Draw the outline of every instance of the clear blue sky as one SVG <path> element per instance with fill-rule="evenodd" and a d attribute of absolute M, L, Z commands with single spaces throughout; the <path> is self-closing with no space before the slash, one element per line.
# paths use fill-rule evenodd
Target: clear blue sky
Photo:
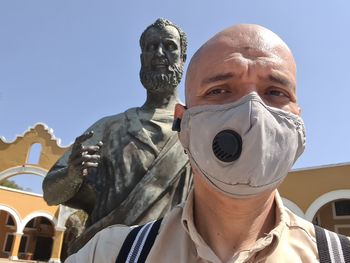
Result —
<path fill-rule="evenodd" d="M 184 0 L 176 1 L 59 0 L 0 0 L 0 135 L 11 141 L 29 127 L 38 122 L 45 122 L 62 141 L 62 145 L 68 145 L 89 126 L 101 117 L 121 112 L 130 107 L 142 105 L 145 98 L 145 91 L 139 82 L 140 52 L 138 41 L 143 29 L 159 17 L 167 18 L 179 25 L 188 35 L 188 57 L 190 58 L 200 45 L 217 32 L 233 24 L 242 23 L 253 23 L 263 25 L 278 34 L 292 49 L 298 65 L 298 97 L 307 130 L 307 149 L 294 168 L 331 164 L 350 161 L 349 118 L 350 76 L 350 32 L 349 1 L 325 1 L 237 0 L 215 1 Z M 183 84 L 181 84 L 181 95 L 183 99 Z"/>

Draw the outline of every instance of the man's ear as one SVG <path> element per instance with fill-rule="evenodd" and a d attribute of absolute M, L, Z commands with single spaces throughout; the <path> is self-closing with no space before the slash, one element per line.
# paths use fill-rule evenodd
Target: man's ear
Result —
<path fill-rule="evenodd" d="M 181 120 L 186 109 L 186 106 L 182 105 L 178 103 L 175 105 L 174 114 L 174 119 L 172 129 L 174 131 L 180 132 L 181 130 Z"/>

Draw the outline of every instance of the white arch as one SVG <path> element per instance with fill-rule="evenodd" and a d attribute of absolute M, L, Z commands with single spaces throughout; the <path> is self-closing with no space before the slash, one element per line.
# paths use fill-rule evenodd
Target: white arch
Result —
<path fill-rule="evenodd" d="M 57 223 L 57 218 L 56 220 L 53 216 L 46 212 L 40 212 L 36 211 L 38 212 L 34 212 L 26 216 L 23 220 L 21 225 L 19 229 L 22 233 L 27 223 L 34 218 L 39 217 L 44 217 L 51 221 L 53 223 L 53 227 L 55 227 Z"/>
<path fill-rule="evenodd" d="M 0 173 L 0 181 L 12 176 L 14 176 L 18 174 L 32 174 L 37 175 L 43 177 L 45 177 L 48 171 L 44 169 L 39 167 L 29 166 L 18 166 L 20 167 L 16 167 L 10 168 L 1 172 Z"/>
<path fill-rule="evenodd" d="M 350 199 L 350 190 L 346 189 L 342 189 L 344 190 L 337 190 L 326 193 L 319 197 L 310 205 L 305 214 L 305 219 L 311 222 L 319 209 L 324 205 L 332 201 L 340 199 Z"/>
<path fill-rule="evenodd" d="M 305 216 L 304 212 L 300 209 L 298 205 L 291 201 L 285 198 L 282 198 L 283 204 L 294 213 L 300 217 L 303 218 L 305 218 Z"/>
<path fill-rule="evenodd" d="M 17 234 L 18 233 L 22 233 L 19 231 L 19 227 L 21 226 L 21 220 L 18 213 L 15 209 L 9 207 L 3 204 L 0 204 L 0 210 L 6 211 L 7 212 L 11 215 L 12 215 L 16 223 Z"/>

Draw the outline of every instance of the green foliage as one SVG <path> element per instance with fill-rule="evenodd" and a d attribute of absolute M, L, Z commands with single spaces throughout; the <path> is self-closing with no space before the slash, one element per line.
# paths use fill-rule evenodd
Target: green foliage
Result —
<path fill-rule="evenodd" d="M 0 186 L 2 186 L 6 187 L 20 190 L 24 190 L 23 188 L 18 185 L 13 181 L 11 180 L 6 179 L 1 181 L 0 182 Z"/>

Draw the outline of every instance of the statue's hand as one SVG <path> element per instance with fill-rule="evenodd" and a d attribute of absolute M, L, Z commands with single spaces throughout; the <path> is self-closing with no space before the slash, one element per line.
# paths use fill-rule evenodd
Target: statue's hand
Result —
<path fill-rule="evenodd" d="M 77 176 L 87 176 L 90 169 L 98 167 L 100 159 L 100 150 L 103 144 L 100 140 L 96 145 L 92 146 L 83 146 L 82 143 L 93 136 L 93 131 L 84 134 L 76 138 L 74 143 L 72 149 L 68 162 L 68 173 Z"/>

